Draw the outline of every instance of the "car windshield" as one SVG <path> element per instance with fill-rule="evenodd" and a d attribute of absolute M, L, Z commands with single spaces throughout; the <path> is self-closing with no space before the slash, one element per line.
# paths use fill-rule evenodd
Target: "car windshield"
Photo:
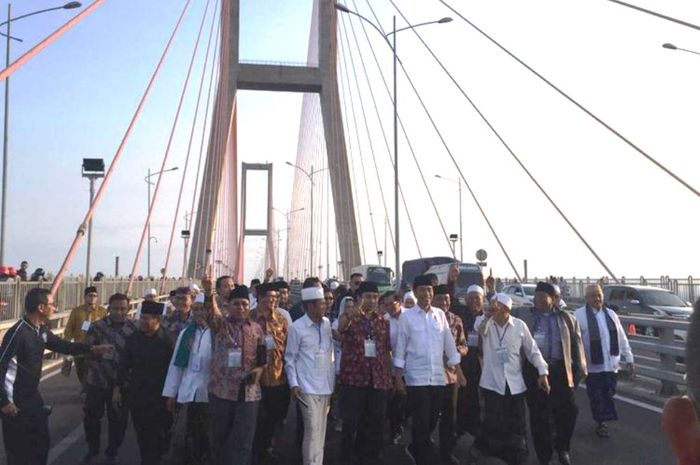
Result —
<path fill-rule="evenodd" d="M 523 286 L 524 291 L 527 296 L 534 296 L 535 292 L 535 287 L 533 286 Z"/>
<path fill-rule="evenodd" d="M 457 283 L 457 287 L 462 288 L 466 288 L 474 284 L 478 285 L 483 286 L 483 279 L 480 271 L 472 271 L 460 270 L 458 277 Z"/>
<path fill-rule="evenodd" d="M 688 305 L 679 297 L 671 292 L 659 290 L 639 290 L 641 297 L 646 305 L 658 306 L 681 307 L 687 307 Z"/>
<path fill-rule="evenodd" d="M 377 267 L 370 267 L 367 271 L 367 280 L 372 281 L 380 285 L 391 285 L 391 271 L 389 268 Z"/>

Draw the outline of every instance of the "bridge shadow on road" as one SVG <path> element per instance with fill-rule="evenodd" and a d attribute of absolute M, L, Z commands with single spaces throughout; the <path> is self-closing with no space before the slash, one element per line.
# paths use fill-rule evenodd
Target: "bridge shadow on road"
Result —
<path fill-rule="evenodd" d="M 585 391 L 580 388 L 576 395 L 580 412 L 571 452 L 572 463 L 582 465 L 675 465 L 673 454 L 660 427 L 660 415 L 657 411 L 617 400 L 617 406 L 621 421 L 610 424 L 611 439 L 601 439 L 594 435 L 595 425 L 591 417 Z M 79 392 L 79 385 L 73 374 L 70 379 L 57 374 L 42 382 L 41 390 L 47 404 L 54 405 L 54 411 L 50 418 L 51 446 L 49 465 L 77 465 L 87 450 L 82 429 L 82 402 Z M 294 444 L 296 422 L 294 408 L 291 408 L 284 432 L 280 438 L 281 465 L 296 465 L 301 463 L 298 452 Z M 135 434 L 130 424 L 124 444 L 120 452 L 121 463 L 125 465 L 139 465 L 139 458 Z M 325 464 L 333 465 L 337 463 L 340 438 L 329 422 Z M 383 452 L 386 465 L 407 465 L 411 463 L 401 446 L 387 445 Z M 454 455 L 463 461 L 473 438 L 467 435 L 460 439 Z M 485 458 L 478 463 L 485 465 L 500 464 L 500 460 Z M 538 465 L 531 443 L 529 465 Z M 4 446 L 0 440 L 0 463 L 5 463 Z M 106 443 L 106 423 L 103 428 L 103 448 Z"/>

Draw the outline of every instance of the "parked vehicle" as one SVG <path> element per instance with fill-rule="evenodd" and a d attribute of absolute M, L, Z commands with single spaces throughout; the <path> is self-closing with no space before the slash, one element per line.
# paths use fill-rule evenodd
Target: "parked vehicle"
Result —
<path fill-rule="evenodd" d="M 405 261 L 402 265 L 401 288 L 406 288 L 410 287 L 415 277 L 426 273 L 431 266 L 443 264 L 454 263 L 455 260 L 451 257 L 427 257 L 419 259 Z"/>
<path fill-rule="evenodd" d="M 628 285 L 616 285 L 604 285 L 603 292 L 606 305 L 620 315 L 635 315 L 653 318 L 668 319 L 688 320 L 693 312 L 692 304 L 684 301 L 670 290 L 648 286 Z M 651 327 L 636 326 L 637 333 L 645 335 L 658 337 L 658 331 Z M 687 331 L 678 330 L 673 333 L 678 339 L 686 341 Z"/>
<path fill-rule="evenodd" d="M 454 291 L 455 297 L 461 305 L 466 305 L 466 298 L 467 290 L 471 285 L 476 284 L 483 287 L 484 283 L 484 279 L 480 265 L 469 263 L 445 263 L 447 264 L 433 265 L 427 271 L 427 273 L 434 273 L 438 278 L 439 284 L 447 284 L 450 271 L 451 268 L 456 265 L 459 271 Z"/>
<path fill-rule="evenodd" d="M 380 291 L 381 292 L 393 289 L 393 280 L 394 274 L 392 269 L 390 268 L 379 265 L 362 265 L 352 268 L 351 273 L 361 273 L 365 280 L 376 282 Z"/>
<path fill-rule="evenodd" d="M 534 284 L 523 284 L 517 283 L 506 286 L 502 291 L 510 296 L 513 301 L 513 307 L 530 307 L 535 306 L 533 302 L 536 285 Z"/>

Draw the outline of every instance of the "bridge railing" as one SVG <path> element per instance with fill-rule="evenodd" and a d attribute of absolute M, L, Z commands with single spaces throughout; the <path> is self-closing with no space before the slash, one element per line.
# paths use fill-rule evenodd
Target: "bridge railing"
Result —
<path fill-rule="evenodd" d="M 20 317 L 23 311 L 24 299 L 29 290 L 36 287 L 51 288 L 52 281 L 35 281 L 37 282 L 14 280 L 0 282 L 0 297 L 6 305 L 0 308 L 0 322 L 8 320 L 15 320 Z M 64 281 L 59 288 L 54 298 L 57 306 L 57 313 L 71 309 L 83 303 L 85 284 L 84 279 L 70 279 Z M 106 303 L 112 294 L 125 291 L 128 285 L 128 279 L 108 279 L 91 283 L 98 289 L 99 302 Z M 135 281 L 132 290 L 131 296 L 140 298 L 144 295 L 146 290 L 150 288 L 159 288 L 160 280 L 144 280 L 142 281 Z M 168 293 L 175 288 L 189 284 L 189 280 L 179 279 L 167 279 L 164 286 L 164 293 Z"/>
<path fill-rule="evenodd" d="M 660 319 L 638 316 L 619 315 L 621 322 L 628 331 L 628 336 L 635 360 L 636 374 L 661 381 L 661 395 L 672 395 L 677 393 L 680 387 L 685 388 L 686 384 L 685 375 L 686 371 L 685 360 L 685 341 L 689 325 L 688 321 L 668 319 Z M 637 328 L 652 328 L 646 331 L 644 335 L 639 334 Z"/>

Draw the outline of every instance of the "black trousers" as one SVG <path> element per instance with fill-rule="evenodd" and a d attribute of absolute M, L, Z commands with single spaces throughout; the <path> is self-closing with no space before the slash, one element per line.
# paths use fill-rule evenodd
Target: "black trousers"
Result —
<path fill-rule="evenodd" d="M 390 392 L 387 408 L 387 414 L 390 426 L 391 434 L 394 435 L 400 432 L 407 415 L 407 394 L 397 391 Z"/>
<path fill-rule="evenodd" d="M 378 458 L 383 445 L 383 429 L 388 399 L 390 391 L 374 389 L 370 387 L 361 387 L 346 385 L 341 386 L 341 414 L 343 422 L 342 433 L 342 462 L 349 463 L 353 457 L 358 457 L 362 463 L 370 463 Z"/>
<path fill-rule="evenodd" d="M 139 448 L 142 465 L 159 465 L 161 461 L 161 457 L 166 453 L 169 446 L 169 436 L 172 423 L 172 415 L 167 411 L 164 398 L 158 399 L 152 399 L 147 403 L 132 403 L 131 408 L 131 414 Z"/>
<path fill-rule="evenodd" d="M 457 439 L 455 428 L 456 400 L 458 384 L 449 384 L 444 387 L 440 413 L 439 435 L 440 451 L 440 456 L 443 460 L 449 458 L 456 445 Z"/>
<path fill-rule="evenodd" d="M 47 462 L 50 442 L 47 413 L 40 407 L 31 408 L 23 407 L 15 417 L 2 416 L 2 425 L 4 444 L 6 449 L 7 465 L 45 465 Z"/>
<path fill-rule="evenodd" d="M 128 423 L 128 408 L 125 406 L 118 410 L 115 410 L 112 403 L 112 389 L 98 387 L 86 383 L 85 388 L 86 396 L 84 406 L 84 427 L 86 440 L 88 444 L 89 453 L 96 456 L 100 451 L 100 443 L 101 421 L 105 411 L 107 411 L 108 427 L 108 443 L 105 453 L 108 456 L 116 456 L 117 452 L 123 441 Z"/>
<path fill-rule="evenodd" d="M 537 387 L 529 388 L 526 395 L 530 418 L 530 426 L 536 453 L 539 460 L 546 463 L 551 460 L 554 451 L 569 451 L 578 413 L 578 408 L 575 402 L 574 390 L 569 387 L 563 362 L 551 362 L 549 368 L 550 372 L 549 379 L 551 387 L 551 391 L 549 395 Z"/>
<path fill-rule="evenodd" d="M 253 454 L 257 457 L 266 452 L 271 445 L 276 427 L 285 419 L 287 414 L 289 389 L 290 388 L 286 385 L 271 387 L 262 387 L 262 396 L 259 404 L 257 424 L 253 449 Z"/>
<path fill-rule="evenodd" d="M 411 414 L 413 420 L 412 427 L 412 439 L 411 450 L 416 461 L 416 465 L 432 465 L 437 462 L 434 451 L 430 442 L 430 437 L 436 426 L 439 416 L 445 389 L 444 386 L 407 386 L 408 402 L 410 406 Z"/>
<path fill-rule="evenodd" d="M 478 437 L 481 427 L 481 407 L 479 385 L 481 374 L 481 367 L 478 358 L 478 349 L 470 346 L 468 355 L 462 358 L 461 366 L 467 381 L 466 387 L 459 387 L 458 392 L 456 426 L 458 436 L 467 433 L 474 437 Z"/>

